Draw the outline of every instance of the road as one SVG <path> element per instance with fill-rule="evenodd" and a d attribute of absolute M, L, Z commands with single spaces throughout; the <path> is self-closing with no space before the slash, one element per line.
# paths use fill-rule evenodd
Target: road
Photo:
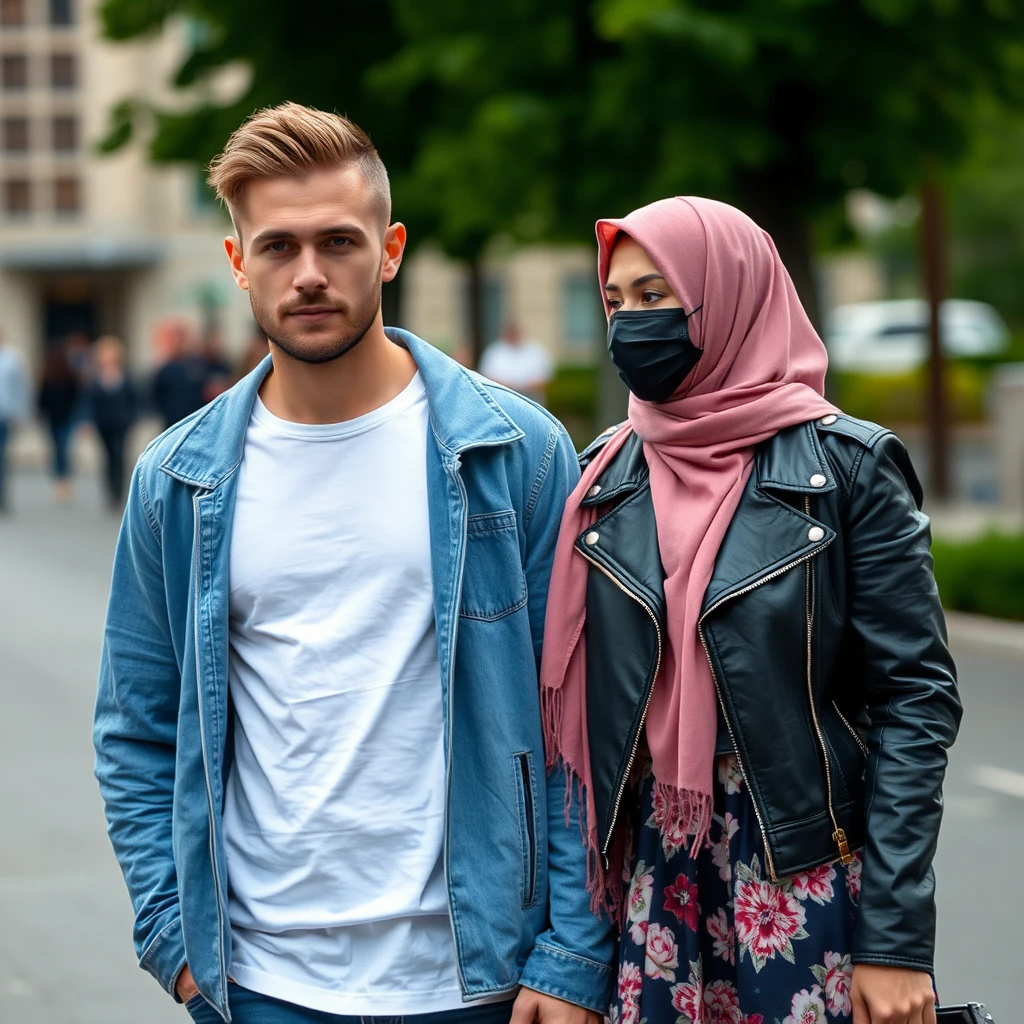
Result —
<path fill-rule="evenodd" d="M 42 478 L 26 475 L 14 480 L 15 515 L 0 521 L 0 1005 L 2 1024 L 181 1024 L 187 1017 L 136 965 L 131 943 L 132 911 L 106 838 L 91 766 L 90 724 L 100 636 L 117 523 L 99 510 L 99 499 L 90 481 L 82 482 L 73 508 L 53 508 Z M 937 972 L 940 994 L 948 1002 L 984 997 L 998 1024 L 1016 1019 L 1018 956 L 1024 945 L 1024 899 L 1011 871 L 1024 844 L 1024 642 L 1018 652 L 955 635 L 966 713 L 961 738 L 953 751 L 947 785 L 947 812 L 937 860 L 940 902 Z"/>

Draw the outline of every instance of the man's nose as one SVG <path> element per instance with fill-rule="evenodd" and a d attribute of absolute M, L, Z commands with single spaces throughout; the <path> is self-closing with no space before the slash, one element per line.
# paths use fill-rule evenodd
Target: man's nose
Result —
<path fill-rule="evenodd" d="M 317 249 L 304 249 L 300 253 L 299 259 L 295 269 L 294 286 L 297 290 L 304 292 L 323 290 L 327 288 L 329 282 L 319 262 Z"/>

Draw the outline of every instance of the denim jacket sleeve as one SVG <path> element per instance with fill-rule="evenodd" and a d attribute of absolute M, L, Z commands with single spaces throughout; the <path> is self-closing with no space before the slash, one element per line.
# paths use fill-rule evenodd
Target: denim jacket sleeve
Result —
<path fill-rule="evenodd" d="M 145 455 L 135 472 L 117 546 L 102 649 L 94 724 L 95 772 L 104 802 L 108 832 L 130 893 L 136 915 L 134 941 L 140 962 L 171 995 L 185 959 L 172 840 L 172 816 L 180 678 L 165 599 L 160 530 L 147 498 L 144 482 Z"/>
<path fill-rule="evenodd" d="M 605 1012 L 611 995 L 615 946 L 612 922 L 592 912 L 586 887 L 587 855 L 579 820 L 581 808 L 574 798 L 566 815 L 564 775 L 558 770 L 547 779 L 549 926 L 538 938 L 520 979 L 524 986 L 601 1013 Z M 559 425 L 552 430 L 528 512 L 527 574 L 530 618 L 536 656 L 539 664 L 551 567 L 565 503 L 580 474 L 572 443 Z"/>

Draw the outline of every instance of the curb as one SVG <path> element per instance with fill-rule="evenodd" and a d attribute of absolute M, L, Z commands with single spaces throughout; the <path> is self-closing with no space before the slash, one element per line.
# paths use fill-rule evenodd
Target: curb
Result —
<path fill-rule="evenodd" d="M 1024 655 L 1024 623 L 959 612 L 947 611 L 945 615 L 950 640 L 994 649 L 1002 653 L 1020 657 Z"/>

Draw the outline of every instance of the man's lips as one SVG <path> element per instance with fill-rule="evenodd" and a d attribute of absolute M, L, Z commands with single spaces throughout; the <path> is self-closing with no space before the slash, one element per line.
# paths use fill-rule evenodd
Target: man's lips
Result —
<path fill-rule="evenodd" d="M 308 307 L 300 307 L 289 311 L 288 315 L 296 318 L 304 322 L 317 322 L 323 320 L 341 311 L 334 307 L 322 307 L 310 306 Z"/>

